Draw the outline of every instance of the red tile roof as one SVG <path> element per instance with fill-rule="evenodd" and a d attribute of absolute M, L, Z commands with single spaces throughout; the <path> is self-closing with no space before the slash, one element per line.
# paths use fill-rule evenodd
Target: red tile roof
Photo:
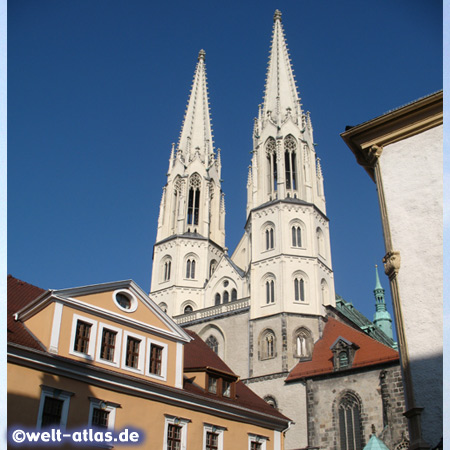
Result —
<path fill-rule="evenodd" d="M 43 349 L 38 340 L 34 337 L 32 335 L 22 323 L 15 320 L 14 318 L 14 314 L 46 291 L 45 290 L 17 279 L 10 275 L 8 275 L 7 284 L 7 340 L 14 343 L 39 350 L 43 350 Z"/>
<path fill-rule="evenodd" d="M 219 399 L 225 403 L 236 404 L 243 407 L 261 412 L 266 414 L 284 419 L 289 420 L 278 411 L 257 395 L 241 381 L 236 382 L 236 399 L 229 399 L 208 393 L 202 388 L 189 381 L 189 373 L 187 373 L 187 381 L 185 378 L 184 388 L 189 391 L 194 392 L 209 398 Z M 204 369 L 208 367 L 224 372 L 234 374 L 234 373 L 225 363 L 197 334 L 190 330 L 184 329 L 194 340 L 185 345 L 184 358 L 184 369 Z"/>
<path fill-rule="evenodd" d="M 365 334 L 349 326 L 329 317 L 324 329 L 322 338 L 315 344 L 312 357 L 313 360 L 300 362 L 293 368 L 286 380 L 290 381 L 317 376 L 334 372 L 333 363 L 333 354 L 330 348 L 340 336 L 360 348 L 356 350 L 352 366 L 348 370 L 365 367 L 377 364 L 396 361 L 399 359 L 398 352 L 389 347 L 384 345 Z"/>

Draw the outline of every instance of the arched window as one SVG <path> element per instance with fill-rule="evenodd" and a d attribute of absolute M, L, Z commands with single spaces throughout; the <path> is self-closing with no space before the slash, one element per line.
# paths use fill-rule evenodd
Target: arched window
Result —
<path fill-rule="evenodd" d="M 209 276 L 211 279 L 211 277 L 215 270 L 217 265 L 217 261 L 215 259 L 210 262 L 210 267 Z"/>
<path fill-rule="evenodd" d="M 299 225 L 295 225 L 293 226 L 292 227 L 292 246 L 295 247 L 302 247 L 301 229 Z"/>
<path fill-rule="evenodd" d="M 237 299 L 237 290 L 233 288 L 231 292 L 231 301 L 236 301 Z"/>
<path fill-rule="evenodd" d="M 210 335 L 205 341 L 208 346 L 217 354 L 218 354 L 219 348 L 219 344 L 217 338 L 212 335 Z"/>
<path fill-rule="evenodd" d="M 272 227 L 267 227 L 265 231 L 265 238 L 266 246 L 266 250 L 269 250 L 274 248 L 274 228 Z"/>
<path fill-rule="evenodd" d="M 361 406 L 357 398 L 352 393 L 346 393 L 341 399 L 338 406 L 339 426 L 340 450 L 361 450 L 363 446 L 361 428 Z"/>
<path fill-rule="evenodd" d="M 158 305 L 161 310 L 166 313 L 167 313 L 167 310 L 168 308 L 166 303 L 163 302 Z"/>
<path fill-rule="evenodd" d="M 195 269 L 196 263 L 194 259 L 193 258 L 189 258 L 186 263 L 186 278 L 191 279 L 195 279 Z"/>
<path fill-rule="evenodd" d="M 265 284 L 266 284 L 266 304 L 274 303 L 275 301 L 275 287 L 274 280 L 267 280 Z"/>
<path fill-rule="evenodd" d="M 286 185 L 286 189 L 297 190 L 297 177 L 296 154 L 296 143 L 295 139 L 292 135 L 288 135 L 285 139 L 284 143 L 285 155 L 285 167 Z"/>
<path fill-rule="evenodd" d="M 318 254 L 325 258 L 326 256 L 325 242 L 324 235 L 321 229 L 317 227 L 316 232 L 317 242 L 318 248 Z"/>
<path fill-rule="evenodd" d="M 267 140 L 266 147 L 266 151 L 268 166 L 267 174 L 268 182 L 268 192 L 269 194 L 277 192 L 277 163 L 276 144 L 275 140 L 272 136 Z"/>
<path fill-rule="evenodd" d="M 271 330 L 267 330 L 262 333 L 260 341 L 260 359 L 269 359 L 275 357 L 276 348 L 275 333 Z"/>
<path fill-rule="evenodd" d="M 294 356 L 301 358 L 307 358 L 311 357 L 312 349 L 312 339 L 310 331 L 305 328 L 301 328 L 296 331 L 295 335 L 294 346 Z"/>
<path fill-rule="evenodd" d="M 215 306 L 220 305 L 221 301 L 221 295 L 218 293 L 216 293 L 215 298 Z"/>
<path fill-rule="evenodd" d="M 325 279 L 322 279 L 321 282 L 321 292 L 322 302 L 324 305 L 328 304 L 329 298 L 329 294 L 327 282 L 326 283 Z"/>
<path fill-rule="evenodd" d="M 171 260 L 166 260 L 164 264 L 164 281 L 166 281 L 170 280 L 171 272 Z"/>
<path fill-rule="evenodd" d="M 305 283 L 303 278 L 297 277 L 294 280 L 294 285 L 295 301 L 305 301 Z"/>
<path fill-rule="evenodd" d="M 193 312 L 193 307 L 191 305 L 187 305 L 184 309 L 184 314 L 187 314 Z"/>
<path fill-rule="evenodd" d="M 188 199 L 188 204 L 187 225 L 198 225 L 199 221 L 200 195 L 201 178 L 196 172 L 190 179 Z"/>
<path fill-rule="evenodd" d="M 224 291 L 223 294 L 223 302 L 224 304 L 229 302 L 229 293 L 228 291 Z"/>

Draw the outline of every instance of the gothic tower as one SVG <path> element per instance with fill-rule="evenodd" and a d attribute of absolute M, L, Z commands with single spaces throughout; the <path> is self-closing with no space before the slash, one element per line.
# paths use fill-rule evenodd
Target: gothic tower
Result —
<path fill-rule="evenodd" d="M 156 243 L 154 249 L 151 289 L 151 296 L 171 315 L 177 315 L 204 307 L 204 285 L 224 251 L 225 239 L 225 209 L 220 179 L 221 173 L 220 149 L 214 152 L 205 66 L 205 52 L 200 50 L 191 91 L 177 147 L 172 146 L 166 183 L 161 200 Z"/>
<path fill-rule="evenodd" d="M 322 172 L 319 159 L 316 155 L 310 114 L 302 110 L 281 21 L 281 12 L 275 11 L 272 41 L 263 103 L 260 107 L 253 131 L 253 155 L 247 183 L 247 221 L 245 233 L 232 257 L 233 261 L 250 273 L 251 299 L 251 319 L 283 312 L 320 316 L 324 314 L 323 306 L 335 304 L 335 297 L 329 234 L 329 221 L 326 214 Z"/>
<path fill-rule="evenodd" d="M 390 314 L 387 310 L 387 307 L 385 301 L 385 291 L 380 282 L 377 265 L 375 266 L 376 278 L 376 283 L 374 291 L 373 290 L 376 301 L 376 313 L 374 314 L 374 318 L 373 323 L 385 333 L 389 337 L 393 340 L 392 320 Z"/>

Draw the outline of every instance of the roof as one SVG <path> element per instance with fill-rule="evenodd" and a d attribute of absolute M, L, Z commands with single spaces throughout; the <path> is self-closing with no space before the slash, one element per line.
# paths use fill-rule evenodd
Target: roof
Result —
<path fill-rule="evenodd" d="M 385 445 L 383 441 L 375 436 L 375 434 L 373 434 L 370 439 L 368 443 L 364 448 L 364 450 L 389 450 L 389 448 Z"/>
<path fill-rule="evenodd" d="M 14 318 L 14 314 L 46 291 L 45 290 L 15 278 L 11 275 L 8 275 L 7 282 L 7 340 L 16 344 L 40 350 L 44 349 L 39 342 L 27 329 L 22 323 L 15 320 Z"/>
<path fill-rule="evenodd" d="M 374 365 L 390 362 L 398 361 L 399 357 L 398 352 L 368 336 L 362 332 L 357 330 L 330 317 L 329 317 L 325 326 L 322 338 L 315 343 L 311 361 L 300 361 L 292 370 L 286 380 L 287 382 L 306 378 L 311 378 L 316 376 L 334 373 L 333 360 L 333 355 L 331 348 L 338 338 L 343 338 L 358 347 L 355 354 L 351 367 L 345 370 L 339 371 L 342 373 Z"/>
<path fill-rule="evenodd" d="M 194 332 L 190 330 L 185 331 L 194 339 L 185 345 L 184 360 L 184 369 L 203 369 L 210 368 L 219 371 L 234 375 L 234 373 L 220 357 Z M 290 420 L 257 395 L 241 381 L 236 382 L 236 399 L 219 398 L 222 402 L 233 404 L 258 411 L 281 419 Z M 188 377 L 185 378 L 184 387 L 187 390 L 212 399 L 217 399 L 217 395 L 208 393 L 203 388 L 193 383 Z"/>

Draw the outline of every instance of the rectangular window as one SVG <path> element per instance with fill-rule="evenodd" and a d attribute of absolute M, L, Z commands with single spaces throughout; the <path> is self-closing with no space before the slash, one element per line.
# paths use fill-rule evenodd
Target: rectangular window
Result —
<path fill-rule="evenodd" d="M 112 361 L 114 360 L 114 355 L 115 347 L 117 332 L 110 330 L 106 328 L 103 328 L 101 348 L 101 358 L 105 360 Z"/>
<path fill-rule="evenodd" d="M 181 433 L 182 427 L 174 424 L 168 424 L 167 441 L 167 450 L 181 450 Z"/>
<path fill-rule="evenodd" d="M 90 334 L 92 324 L 79 320 L 77 322 L 75 338 L 74 345 L 74 351 L 82 353 L 88 354 Z"/>
<path fill-rule="evenodd" d="M 94 407 L 93 409 L 92 416 L 92 426 L 95 427 L 104 428 L 108 428 L 109 411 Z"/>
<path fill-rule="evenodd" d="M 218 433 L 211 432 L 207 432 L 206 435 L 206 450 L 218 450 L 218 441 L 219 437 Z"/>
<path fill-rule="evenodd" d="M 217 393 L 217 385 L 218 379 L 214 377 L 209 376 L 208 379 L 208 392 L 215 394 Z"/>
<path fill-rule="evenodd" d="M 231 397 L 231 384 L 229 381 L 223 380 L 222 387 L 222 395 L 225 397 Z"/>
<path fill-rule="evenodd" d="M 139 356 L 139 349 L 141 341 L 138 339 L 129 336 L 127 340 L 126 355 L 126 366 L 129 367 L 137 369 L 138 368 Z"/>
<path fill-rule="evenodd" d="M 52 397 L 46 396 L 44 402 L 41 424 L 42 427 L 55 426 L 59 426 L 61 422 L 63 406 L 65 401 Z"/>
<path fill-rule="evenodd" d="M 149 372 L 152 374 L 161 375 L 162 364 L 162 360 L 163 348 L 160 346 L 153 344 L 151 344 L 150 357 L 150 363 Z"/>
<path fill-rule="evenodd" d="M 262 448 L 262 444 L 255 441 L 251 441 L 251 444 L 250 449 L 253 450 L 261 450 Z"/>

